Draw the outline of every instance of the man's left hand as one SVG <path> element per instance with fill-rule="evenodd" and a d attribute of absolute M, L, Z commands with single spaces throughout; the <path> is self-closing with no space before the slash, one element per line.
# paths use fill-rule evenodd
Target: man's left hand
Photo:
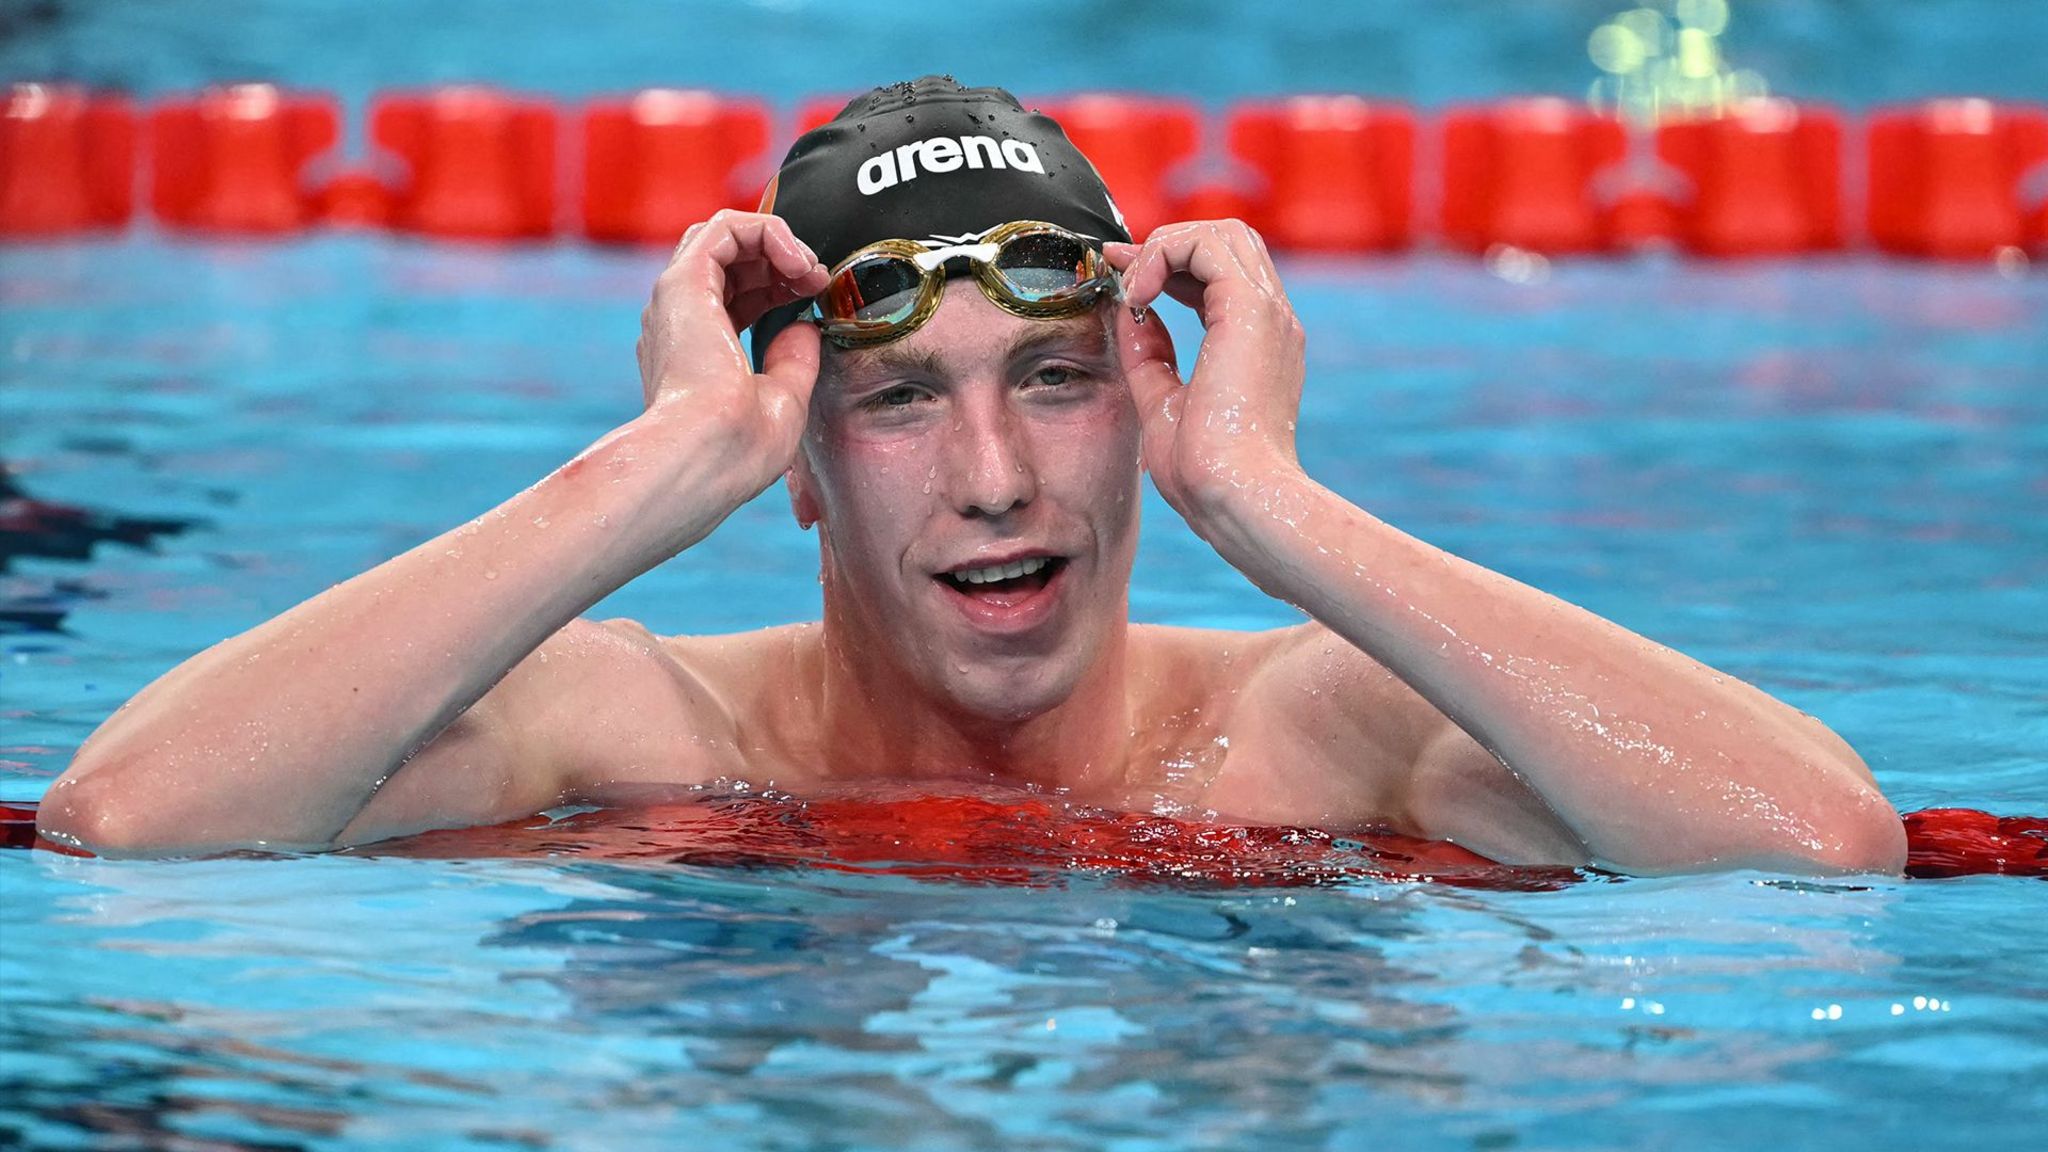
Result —
<path fill-rule="evenodd" d="M 1143 245 L 1109 244 L 1105 256 L 1122 274 L 1128 308 L 1118 310 L 1117 335 L 1125 369 L 1142 421 L 1144 462 L 1162 496 L 1196 528 L 1265 490 L 1268 481 L 1299 472 L 1294 433 L 1304 374 L 1304 334 L 1261 237 L 1239 220 L 1178 223 L 1156 229 Z M 1158 319 L 1136 320 L 1164 293 L 1195 310 L 1206 331 L 1190 379 L 1183 386 L 1169 335 Z"/>

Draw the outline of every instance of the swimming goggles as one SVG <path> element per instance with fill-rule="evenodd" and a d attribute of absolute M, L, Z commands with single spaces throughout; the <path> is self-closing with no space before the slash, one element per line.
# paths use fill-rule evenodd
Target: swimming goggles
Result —
<path fill-rule="evenodd" d="M 967 259 L 982 292 L 990 301 L 1012 314 L 1033 319 L 1061 318 L 1086 312 L 1104 293 L 1119 293 L 1119 280 L 1095 241 L 1047 222 L 1025 220 L 994 226 L 970 242 L 937 247 L 906 239 L 884 239 L 857 250 L 830 271 L 827 287 L 813 302 L 812 316 L 827 338 L 844 347 L 868 347 L 900 339 L 928 321 L 941 303 L 947 263 Z"/>

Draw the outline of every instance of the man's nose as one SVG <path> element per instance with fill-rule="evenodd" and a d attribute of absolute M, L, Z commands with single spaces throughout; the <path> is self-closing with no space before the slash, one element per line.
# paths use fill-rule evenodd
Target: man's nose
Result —
<path fill-rule="evenodd" d="M 964 515 L 1000 516 L 1030 501 L 1039 486 L 1031 443 L 1015 414 L 1002 399 L 972 395 L 955 407 L 954 424 L 947 441 L 950 496 L 956 508 Z"/>

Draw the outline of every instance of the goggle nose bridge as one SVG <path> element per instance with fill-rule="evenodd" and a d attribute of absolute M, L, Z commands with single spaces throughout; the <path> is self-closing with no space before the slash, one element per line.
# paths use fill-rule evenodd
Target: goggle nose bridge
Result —
<path fill-rule="evenodd" d="M 921 271 L 929 272 L 942 266 L 951 259 L 964 258 L 984 264 L 993 263 L 1001 248 L 1001 244 L 990 242 L 955 245 L 924 251 L 911 257 L 912 261 Z"/>

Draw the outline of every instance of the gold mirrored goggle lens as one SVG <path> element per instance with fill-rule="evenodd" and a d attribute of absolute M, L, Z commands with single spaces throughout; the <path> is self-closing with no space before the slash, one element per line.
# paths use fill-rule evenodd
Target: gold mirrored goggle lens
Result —
<path fill-rule="evenodd" d="M 883 254 L 857 258 L 832 277 L 820 302 L 820 312 L 830 320 L 863 323 L 896 323 L 906 319 L 915 309 L 924 286 L 925 274 L 913 261 L 904 256 Z"/>
<path fill-rule="evenodd" d="M 1019 234 L 1000 246 L 990 266 L 1017 301 L 1028 303 L 1049 302 L 1069 297 L 1092 286 L 1102 273 L 1100 252 L 1072 234 L 1039 231 Z"/>

